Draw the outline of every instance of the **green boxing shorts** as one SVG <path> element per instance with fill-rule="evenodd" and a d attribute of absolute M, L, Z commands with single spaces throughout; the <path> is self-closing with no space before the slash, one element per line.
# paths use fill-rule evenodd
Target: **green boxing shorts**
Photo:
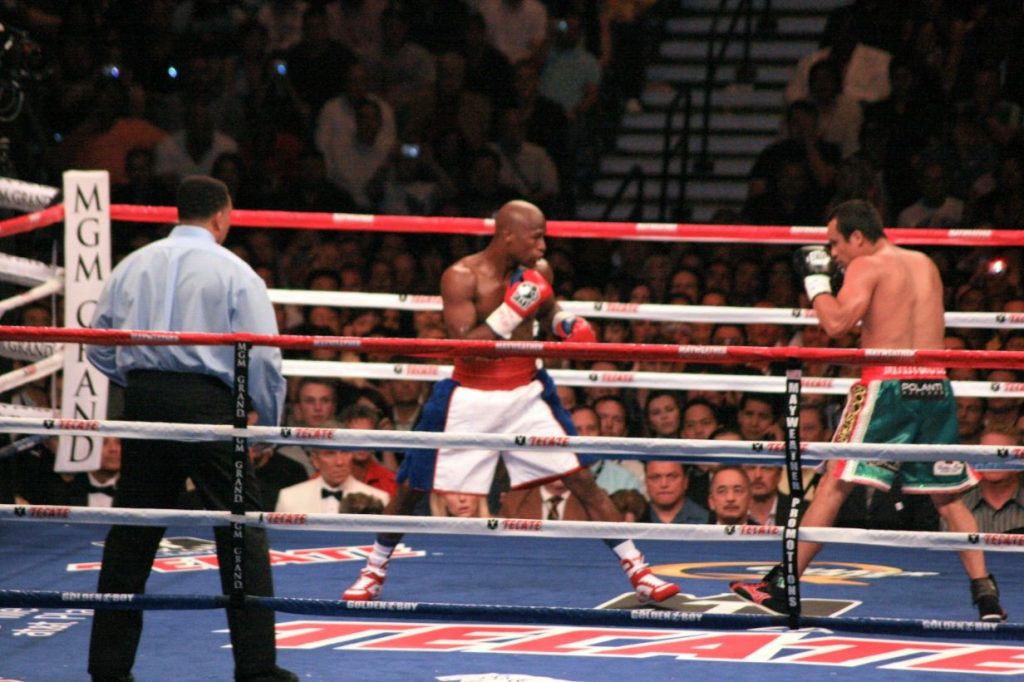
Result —
<path fill-rule="evenodd" d="M 894 366 L 865 367 L 861 379 L 851 387 L 833 443 L 958 444 L 958 430 L 955 400 L 944 369 Z M 886 491 L 891 488 L 898 475 L 901 479 L 903 491 L 909 494 L 958 493 L 973 487 L 979 480 L 974 471 L 964 463 L 948 461 L 924 462 L 904 462 L 840 460 L 834 474 L 841 480 L 867 485 Z"/>

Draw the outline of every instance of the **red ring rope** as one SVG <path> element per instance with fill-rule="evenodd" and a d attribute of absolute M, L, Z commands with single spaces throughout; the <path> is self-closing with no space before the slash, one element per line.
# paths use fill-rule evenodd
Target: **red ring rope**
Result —
<path fill-rule="evenodd" d="M 568 221 L 548 221 L 546 234 L 550 237 L 618 239 L 668 241 L 803 244 L 825 242 L 825 228 L 821 226 L 773 226 Z M 493 221 L 489 219 L 466 218 L 365 215 L 361 214 L 234 210 L 232 214 L 232 225 L 245 227 L 332 230 L 338 231 L 489 235 L 493 233 Z M 903 245 L 984 246 L 1001 247 L 1024 246 L 1024 230 L 972 230 L 917 228 L 887 228 L 887 236 L 896 243 Z M 111 219 L 124 221 L 174 223 L 178 220 L 176 208 L 116 204 L 111 206 Z"/>
<path fill-rule="evenodd" d="M 0 221 L 0 238 L 12 236 L 21 233 L 43 228 L 62 221 L 64 217 L 64 206 L 60 204 L 42 210 Z"/>
<path fill-rule="evenodd" d="M 994 368 L 1024 367 L 1024 351 L 993 351 L 811 348 L 795 347 L 707 346 L 655 344 L 582 343 L 523 341 L 428 340 L 424 339 L 278 335 L 83 329 L 68 329 L 49 327 L 0 326 L 0 340 L 39 341 L 109 345 L 232 345 L 236 343 L 304 350 L 329 348 L 359 352 L 400 354 L 435 357 L 451 357 L 457 354 L 484 357 L 530 357 L 578 360 L 653 361 L 732 363 L 775 361 L 790 359 L 857 365 L 899 365 Z"/>

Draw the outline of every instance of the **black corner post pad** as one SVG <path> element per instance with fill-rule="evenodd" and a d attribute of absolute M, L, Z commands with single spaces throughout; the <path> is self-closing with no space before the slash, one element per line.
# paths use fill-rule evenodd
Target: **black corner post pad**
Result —
<path fill-rule="evenodd" d="M 786 376 L 784 414 L 784 441 L 787 479 L 791 493 L 790 504 L 783 533 L 783 556 L 784 582 L 789 618 L 789 627 L 795 629 L 799 627 L 800 607 L 799 577 L 797 560 L 800 514 L 805 493 L 803 485 L 799 434 L 801 381 L 803 372 L 802 363 L 796 359 L 789 359 L 787 363 Z"/>
<path fill-rule="evenodd" d="M 237 429 L 244 429 L 248 427 L 247 411 L 249 352 L 250 348 L 249 343 L 237 342 L 234 348 L 234 379 L 233 394 L 234 406 L 232 426 Z M 245 604 L 245 577 L 244 573 L 245 539 L 245 524 L 234 519 L 230 525 L 231 535 L 232 573 L 230 597 L 231 607 L 242 608 Z M 233 468 L 233 483 L 230 507 L 230 512 L 237 517 L 245 517 L 245 489 L 246 469 L 250 467 L 247 438 L 237 435 L 233 440 L 232 464 Z"/>

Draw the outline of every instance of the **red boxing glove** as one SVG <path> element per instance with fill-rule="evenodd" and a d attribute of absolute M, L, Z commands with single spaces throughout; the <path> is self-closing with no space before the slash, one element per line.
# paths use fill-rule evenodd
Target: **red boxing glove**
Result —
<path fill-rule="evenodd" d="M 554 295 L 553 289 L 541 273 L 534 269 L 527 269 L 516 273 L 505 295 L 503 303 L 484 321 L 500 338 L 509 339 L 516 328 L 528 317 L 534 315 L 542 304 Z"/>
<path fill-rule="evenodd" d="M 592 343 L 597 341 L 596 335 L 591 325 L 582 317 L 561 310 L 554 317 L 552 321 L 552 329 L 555 335 L 565 341 L 588 343 Z"/>

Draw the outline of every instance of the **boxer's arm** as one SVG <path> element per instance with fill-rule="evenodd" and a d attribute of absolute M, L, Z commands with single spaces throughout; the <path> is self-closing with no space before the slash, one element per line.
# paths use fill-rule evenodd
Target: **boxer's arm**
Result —
<path fill-rule="evenodd" d="M 486 324 L 478 323 L 475 303 L 476 291 L 476 278 L 472 270 L 456 264 L 445 271 L 441 279 L 441 291 L 443 307 L 442 313 L 449 338 L 473 340 L 492 340 L 497 337 Z"/>
<path fill-rule="evenodd" d="M 836 295 L 822 294 L 814 298 L 813 307 L 817 315 L 819 323 L 830 337 L 836 337 L 844 335 L 860 322 L 868 310 L 879 275 L 876 265 L 866 258 L 858 258 L 851 261 L 845 272 L 845 276 L 841 289 Z"/>

